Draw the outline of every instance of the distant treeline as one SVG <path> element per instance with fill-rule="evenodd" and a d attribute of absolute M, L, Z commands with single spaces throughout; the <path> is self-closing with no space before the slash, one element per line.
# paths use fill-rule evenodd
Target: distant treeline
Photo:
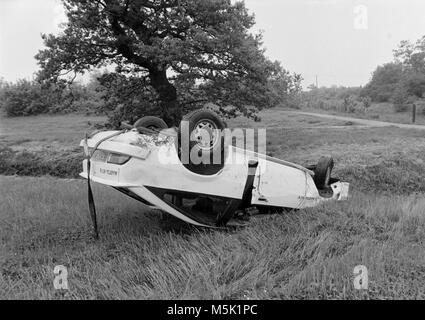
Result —
<path fill-rule="evenodd" d="M 416 70 L 409 67 L 400 62 L 391 62 L 378 67 L 373 73 L 371 81 L 361 90 L 360 94 L 363 96 L 369 96 L 374 102 L 391 102 L 398 106 L 411 103 L 416 100 L 423 98 L 425 91 L 425 70 Z"/>
<path fill-rule="evenodd" d="M 34 80 L 21 79 L 15 82 L 7 82 L 0 80 L 0 108 L 3 109 L 7 116 L 22 116 L 35 115 L 45 113 L 58 113 L 87 112 L 94 113 L 99 112 L 101 107 L 104 102 L 102 90 L 95 79 L 91 80 L 88 84 L 84 85 L 79 83 L 70 84 L 64 81 L 59 81 L 56 83 L 40 83 Z"/>
<path fill-rule="evenodd" d="M 363 87 L 340 87 L 334 86 L 329 88 L 325 87 L 317 88 L 314 86 L 310 86 L 309 91 L 302 94 L 301 103 L 301 107 L 314 108 L 326 110 L 331 110 L 343 112 L 364 112 L 370 107 L 373 102 L 378 103 L 387 102 L 392 104 L 396 112 L 406 111 L 411 104 L 422 99 L 425 92 L 425 73 L 408 68 L 399 62 L 391 62 L 378 67 L 373 73 L 371 79 L 367 85 Z"/>
<path fill-rule="evenodd" d="M 325 87 L 318 88 L 310 87 L 310 90 L 301 94 L 300 103 L 299 108 L 309 108 L 327 110 L 352 113 L 355 112 L 364 112 L 372 105 L 372 100 L 369 96 L 364 94 L 364 89 L 361 87 L 340 87 L 334 86 L 329 88 Z"/>
<path fill-rule="evenodd" d="M 403 111 L 407 110 L 408 106 L 423 98 L 425 91 L 425 36 L 413 43 L 406 41 L 402 41 L 396 50 L 394 50 L 394 61 L 378 66 L 372 74 L 370 81 L 364 87 L 348 88 L 342 87 L 318 88 L 311 84 L 309 92 L 304 92 L 301 105 L 313 108 L 328 109 L 347 112 L 364 111 L 370 106 L 372 102 L 378 103 L 387 102 L 393 104 L 396 111 Z"/>
<path fill-rule="evenodd" d="M 40 82 L 36 80 L 19 80 L 13 83 L 0 80 L 0 106 L 8 116 L 22 116 L 46 113 L 61 113 L 78 112 L 107 114 L 110 125 L 115 126 L 123 120 L 132 122 L 145 115 L 159 115 L 160 109 L 158 95 L 146 81 L 145 77 L 131 76 L 117 73 L 99 72 L 92 75 L 88 84 L 72 83 L 62 80 L 51 82 Z M 404 111 L 413 103 L 423 98 L 425 91 L 425 36 L 414 43 L 403 41 L 394 52 L 394 61 L 377 67 L 368 83 L 363 87 L 342 87 L 318 88 L 311 84 L 308 91 L 301 92 L 301 75 L 292 74 L 279 67 L 279 72 L 268 78 L 265 91 L 270 106 L 277 105 L 295 108 L 305 107 L 346 112 L 364 112 L 374 103 L 387 102 L 392 104 L 396 111 Z M 183 112 L 187 112 L 186 108 L 200 107 L 191 102 L 207 103 L 206 97 L 194 95 L 192 91 L 200 90 L 192 81 L 181 81 L 173 83 L 180 95 Z M 236 95 L 232 101 L 239 100 Z M 253 107 L 261 109 L 262 105 Z"/>
<path fill-rule="evenodd" d="M 71 83 L 64 80 L 58 80 L 54 82 L 45 82 L 36 80 L 19 80 L 13 83 L 0 80 L 0 108 L 10 117 L 35 115 L 49 113 L 73 113 L 100 114 L 108 116 L 108 126 L 117 127 L 123 120 L 133 122 L 142 117 L 148 115 L 160 116 L 159 100 L 156 93 L 146 82 L 146 78 L 121 74 L 114 72 L 99 72 L 93 73 L 88 83 L 84 84 L 76 82 Z M 267 80 L 267 93 L 272 105 L 282 104 L 293 107 L 297 102 L 298 95 L 301 91 L 301 77 L 283 70 Z M 193 99 L 190 92 L 197 88 L 189 82 L 182 82 L 177 87 L 187 101 Z M 183 106 L 183 111 L 187 113 L 192 108 L 197 108 L 201 106 L 191 103 L 180 101 Z M 228 117 L 236 116 L 232 111 L 231 105 L 223 105 L 227 108 L 230 107 Z M 204 105 L 210 101 L 204 99 L 199 99 L 200 103 Z M 251 106 L 246 106 L 246 116 Z M 254 110 L 258 107 L 262 106 L 253 106 Z"/>

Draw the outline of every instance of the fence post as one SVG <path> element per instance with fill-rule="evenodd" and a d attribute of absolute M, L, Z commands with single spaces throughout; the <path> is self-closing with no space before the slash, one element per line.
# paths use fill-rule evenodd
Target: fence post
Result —
<path fill-rule="evenodd" d="M 415 123 L 416 117 L 416 105 L 417 104 L 413 103 L 412 116 L 412 123 Z"/>

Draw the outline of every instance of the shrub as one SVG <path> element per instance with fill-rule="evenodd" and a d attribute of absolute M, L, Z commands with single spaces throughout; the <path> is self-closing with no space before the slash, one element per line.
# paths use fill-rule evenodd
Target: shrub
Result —
<path fill-rule="evenodd" d="M 35 115 L 43 113 L 66 113 L 75 112 L 96 113 L 100 112 L 104 105 L 104 93 L 96 91 L 96 84 L 90 82 L 87 86 L 76 83 L 70 84 L 64 81 L 59 81 L 56 83 L 39 83 L 35 81 L 19 80 L 15 83 L 10 83 L 0 82 L 0 107 L 4 109 L 7 116 L 22 116 Z"/>
<path fill-rule="evenodd" d="M 343 101 L 343 108 L 344 112 L 353 113 L 355 112 L 356 108 L 356 102 L 353 96 L 351 95 L 347 96 L 346 96 Z"/>
<path fill-rule="evenodd" d="M 2 89 L 1 102 L 0 102 L 5 111 L 7 116 L 22 116 L 47 112 L 49 107 L 43 99 L 41 85 L 27 80 L 20 80 L 13 84 L 6 84 Z"/>
<path fill-rule="evenodd" d="M 371 97 L 373 101 L 378 102 L 387 102 L 392 98 L 392 94 L 399 84 L 403 76 L 403 67 L 401 64 L 391 62 L 377 67 L 373 73 L 372 78 L 368 84 L 364 87 L 361 93 L 362 96 L 367 96 Z"/>
<path fill-rule="evenodd" d="M 368 110 L 372 103 L 372 99 L 368 96 L 364 96 L 366 97 L 361 97 L 360 99 L 363 106 L 365 110 Z"/>
<path fill-rule="evenodd" d="M 394 103 L 394 111 L 397 112 L 406 112 L 408 109 L 408 104 L 401 102 L 398 101 Z"/>
<path fill-rule="evenodd" d="M 407 111 L 408 108 L 409 98 L 406 91 L 402 88 L 401 87 L 397 88 L 393 94 L 392 99 L 393 105 L 394 103 L 394 108 L 395 112 L 403 112 Z"/>

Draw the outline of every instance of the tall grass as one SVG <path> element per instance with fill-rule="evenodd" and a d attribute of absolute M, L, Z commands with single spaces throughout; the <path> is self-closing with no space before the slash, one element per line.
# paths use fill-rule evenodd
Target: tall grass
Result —
<path fill-rule="evenodd" d="M 97 242 L 91 240 L 84 181 L 55 180 L 50 178 L 25 178 L 1 177 L 0 221 L 1 246 L 0 265 L 0 298 L 49 299 L 57 298 L 74 299 L 244 299 L 333 298 L 337 299 L 392 298 L 425 298 L 425 249 L 423 245 L 425 240 L 425 200 L 418 196 L 406 196 L 390 197 L 369 195 L 355 192 L 348 202 L 328 204 L 317 208 L 253 218 L 249 226 L 239 230 L 215 231 L 195 228 L 161 218 L 138 203 L 104 187 L 96 186 L 95 193 L 100 218 L 101 240 Z M 369 271 L 369 290 L 365 292 L 356 291 L 352 284 L 353 268 L 357 265 L 366 265 Z M 68 267 L 70 291 L 61 292 L 53 289 L 54 265 L 64 265 Z"/>
<path fill-rule="evenodd" d="M 265 123 L 254 123 L 245 119 L 235 119 L 229 123 L 231 127 L 268 126 L 267 149 L 275 156 L 302 164 L 313 164 L 323 155 L 332 154 L 336 161 L 335 173 L 351 184 L 351 198 L 348 202 L 332 203 L 311 209 L 252 218 L 249 227 L 237 230 L 215 230 L 197 229 L 170 218 L 162 219 L 160 213 L 150 211 L 141 204 L 110 189 L 97 185 L 94 189 L 101 231 L 101 241 L 94 241 L 91 236 L 85 181 L 48 178 L 0 177 L 0 298 L 47 299 L 208 299 L 215 298 L 256 299 L 324 298 L 333 299 L 390 299 L 425 298 L 425 199 L 425 161 L 425 138 L 422 131 L 388 128 L 357 128 L 338 122 L 290 115 L 278 110 L 269 110 L 260 115 Z M 42 157 L 42 163 L 59 163 L 63 156 L 82 152 L 77 146 L 82 133 L 91 126 L 81 117 L 43 117 L 33 117 L 25 129 L 19 119 L 12 119 L 2 122 L 0 142 L 13 149 L 14 154 L 29 153 Z M 53 270 L 57 264 L 68 267 L 70 291 L 58 291 L 53 288 Z M 369 291 L 356 291 L 353 286 L 353 267 L 364 264 L 369 270 Z M 27 156 L 21 166 L 23 170 L 38 169 Z M 10 166 L 16 165 L 12 154 Z M 77 158 L 74 171 L 79 170 Z M 328 128 L 337 125 L 341 128 Z"/>

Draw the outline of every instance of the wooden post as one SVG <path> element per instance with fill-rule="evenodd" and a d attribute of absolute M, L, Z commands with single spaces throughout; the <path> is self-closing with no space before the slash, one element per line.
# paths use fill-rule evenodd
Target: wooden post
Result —
<path fill-rule="evenodd" d="M 417 104 L 413 103 L 412 116 L 412 123 L 415 123 L 416 117 L 416 105 Z"/>

